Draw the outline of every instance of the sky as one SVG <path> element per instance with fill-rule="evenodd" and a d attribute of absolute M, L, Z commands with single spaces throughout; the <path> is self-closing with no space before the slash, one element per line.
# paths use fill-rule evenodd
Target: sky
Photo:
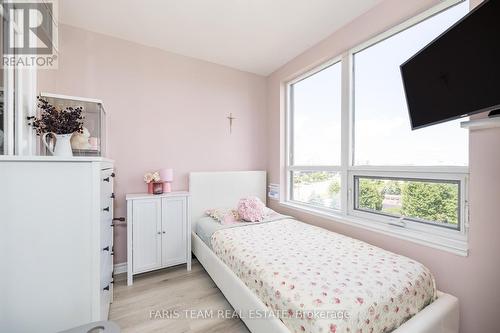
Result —
<path fill-rule="evenodd" d="M 407 109 L 399 66 L 467 13 L 469 6 L 467 1 L 449 9 L 379 43 L 359 52 L 354 55 L 354 165 L 454 165 L 463 166 L 468 165 L 468 130 L 460 128 L 459 122 L 466 119 L 452 121 L 412 131 Z M 294 165 L 340 165 L 341 65 L 337 63 L 303 81 L 294 84 Z"/>

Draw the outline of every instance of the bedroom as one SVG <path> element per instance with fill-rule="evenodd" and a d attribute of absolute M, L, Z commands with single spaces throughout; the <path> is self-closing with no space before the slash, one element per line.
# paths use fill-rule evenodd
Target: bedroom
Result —
<path fill-rule="evenodd" d="M 471 114 L 470 119 L 455 119 L 413 130 L 408 105 L 400 66 L 483 1 L 428 0 L 298 1 L 145 1 L 141 7 L 131 1 L 64 0 L 38 2 L 36 10 L 51 23 L 35 31 L 39 46 L 50 36 L 51 51 L 36 50 L 38 66 L 6 64 L 7 48 L 2 41 L 3 50 L 0 179 L 0 208 L 2 260 L 0 332 L 58 332 L 89 323 L 107 320 L 124 332 L 267 332 L 324 331 L 350 328 L 383 331 L 383 327 L 346 321 L 302 325 L 285 318 L 254 318 L 273 310 L 286 312 L 301 302 L 285 304 L 274 310 L 257 296 L 260 289 L 238 275 L 222 256 L 210 256 L 221 237 L 242 230 L 242 248 L 247 231 L 268 240 L 261 228 L 288 224 L 286 230 L 296 228 L 291 220 L 322 228 L 309 230 L 311 239 L 347 236 L 381 255 L 390 253 L 423 265 L 437 285 L 427 291 L 427 300 L 386 328 L 398 332 L 496 332 L 500 303 L 500 270 L 496 264 L 500 186 L 499 120 L 475 105 L 458 115 Z M 200 218 L 209 209 L 237 209 L 241 198 L 257 196 L 268 208 L 291 219 L 222 230 L 212 221 L 207 243 L 197 231 Z M 38 96 L 57 109 L 83 107 L 83 125 L 69 131 L 48 130 L 44 125 Z M 308 247 L 309 241 L 284 232 L 271 242 L 291 251 L 282 240 L 293 241 L 296 248 L 312 251 L 316 265 L 328 256 Z M 3 2 L 4 31 L 16 24 L 19 35 L 21 14 Z M 336 305 L 337 292 L 304 288 L 296 292 L 320 294 L 336 309 L 350 310 Z M 480 105 L 480 97 L 465 93 L 453 95 L 453 114 L 467 95 Z M 30 60 L 30 52 L 22 48 L 12 59 Z M 363 312 L 350 313 L 358 318 L 371 314 L 363 296 Z M 270 276 L 269 290 L 285 292 L 272 284 L 278 280 Z M 325 241 L 333 249 L 346 239 Z M 334 269 L 329 267 L 324 270 L 334 284 Z M 488 65 L 490 73 L 498 73 L 497 63 Z M 489 38 L 475 38 L 480 47 Z M 79 132 L 66 139 L 57 135 Z M 350 302 L 361 306 L 355 295 Z M 367 288 L 352 286 L 357 293 Z M 383 271 L 387 280 L 395 275 Z M 371 290 L 388 291 L 376 285 Z M 234 308 L 243 320 L 234 317 Z"/>

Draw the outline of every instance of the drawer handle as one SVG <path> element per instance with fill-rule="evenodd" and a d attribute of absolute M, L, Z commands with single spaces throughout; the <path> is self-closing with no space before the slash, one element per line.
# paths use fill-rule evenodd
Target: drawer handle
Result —
<path fill-rule="evenodd" d="M 113 193 L 112 192 L 110 198 L 114 199 L 115 198 L 115 194 Z"/>
<path fill-rule="evenodd" d="M 113 174 L 112 172 L 110 176 L 114 178 L 115 177 L 115 173 L 113 171 Z"/>
<path fill-rule="evenodd" d="M 109 212 L 110 208 L 109 206 L 105 208 L 103 208 L 103 211 L 105 211 Z"/>
<path fill-rule="evenodd" d="M 102 289 L 105 291 L 109 291 L 109 285 L 108 285 Z"/>
<path fill-rule="evenodd" d="M 108 182 L 110 182 L 110 178 L 108 177 L 107 177 L 103 179 L 103 181 Z"/>
<path fill-rule="evenodd" d="M 107 246 L 102 249 L 104 251 L 109 251 L 109 246 Z"/>

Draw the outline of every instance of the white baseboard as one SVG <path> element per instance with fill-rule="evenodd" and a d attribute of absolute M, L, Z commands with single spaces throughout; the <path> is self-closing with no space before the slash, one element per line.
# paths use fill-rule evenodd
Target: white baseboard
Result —
<path fill-rule="evenodd" d="M 127 262 L 122 262 L 124 263 L 119 263 L 114 265 L 114 274 L 118 274 L 127 273 Z"/>

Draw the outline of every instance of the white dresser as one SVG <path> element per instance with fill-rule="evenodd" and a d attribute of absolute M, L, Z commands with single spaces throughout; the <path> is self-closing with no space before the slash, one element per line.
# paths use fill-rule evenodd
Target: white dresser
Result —
<path fill-rule="evenodd" d="M 189 192 L 172 192 L 160 195 L 142 194 L 130 194 L 126 195 L 127 203 L 127 238 L 128 258 L 127 262 L 128 280 L 128 285 L 133 284 L 133 275 L 180 264 L 187 263 L 187 270 L 191 269 L 191 236 L 189 213 Z"/>
<path fill-rule="evenodd" d="M 102 158 L 0 157 L 0 259 L 1 264 L 0 285 L 0 332 L 56 332 L 94 321 L 107 319 L 113 292 L 113 229 L 112 225 L 113 211 L 113 162 Z"/>

